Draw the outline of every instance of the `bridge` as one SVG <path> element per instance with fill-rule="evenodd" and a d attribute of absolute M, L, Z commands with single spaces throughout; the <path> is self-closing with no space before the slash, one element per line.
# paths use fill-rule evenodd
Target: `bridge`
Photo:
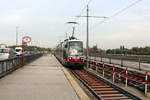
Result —
<path fill-rule="evenodd" d="M 0 99 L 3 100 L 93 100 L 93 98 L 89 92 L 94 90 L 89 90 L 85 89 L 86 85 L 85 83 L 81 85 L 82 84 L 76 80 L 80 77 L 76 78 L 71 73 L 68 69 L 64 68 L 54 56 L 50 54 L 45 55 L 38 53 L 40 54 L 29 55 L 24 57 L 24 61 L 25 65 L 23 67 L 22 65 L 22 61 L 21 57 L 13 58 L 0 61 Z M 141 87 L 145 86 L 147 87 L 142 89 L 146 89 L 146 94 L 148 94 L 149 88 L 149 77 L 148 75 L 148 80 L 144 80 L 145 76 L 140 77 L 135 75 L 134 78 L 131 70 L 128 70 L 129 75 L 125 72 L 128 71 L 122 67 L 112 65 L 109 63 L 105 63 L 98 61 L 100 60 L 90 59 L 89 64 L 90 68 L 85 68 L 88 73 L 88 71 L 90 72 L 98 75 L 105 76 L 104 78 L 110 78 L 112 75 L 113 82 L 109 83 L 109 81 L 107 81 L 110 85 L 108 86 L 111 90 L 106 90 L 97 87 L 105 87 L 103 86 L 97 86 L 98 84 L 94 79 L 93 81 L 94 89 L 98 92 L 97 96 L 99 97 L 99 93 L 103 94 L 102 98 L 107 98 L 106 100 L 110 97 L 115 99 L 118 98 L 119 100 L 126 99 L 124 98 L 131 100 L 142 100 L 138 98 L 140 97 L 145 100 L 148 100 L 147 97 L 143 96 L 140 92 L 135 89 L 131 90 L 130 86 L 127 87 L 128 84 L 131 85 L 130 83 L 133 81 L 137 83 L 133 85 L 141 85 L 137 87 Z M 114 82 L 119 80 L 120 79 L 125 82 L 126 87 L 122 87 L 122 90 L 121 88 L 116 86 L 114 87 Z M 113 96 L 112 93 L 113 92 L 115 92 L 115 96 Z M 133 91 L 135 91 L 135 94 L 132 94 Z M 126 79 L 129 81 L 124 81 L 124 79 Z M 92 82 L 91 78 L 89 81 Z M 114 90 L 112 92 L 112 87 Z M 129 91 L 126 91 L 126 89 L 129 90 Z M 117 76 L 119 75 L 120 77 Z"/>
<path fill-rule="evenodd" d="M 1 67 L 1 77 L 4 76 L 4 72 L 5 74 L 7 73 L 8 75 L 4 77 L 0 79 L 0 99 L 3 100 L 78 100 L 80 99 L 76 92 L 66 77 L 61 67 L 60 63 L 56 60 L 54 56 L 48 55 L 43 56 L 41 57 L 41 55 L 35 55 L 29 58 L 32 59 L 33 62 L 26 65 L 22 67 L 11 67 L 10 65 L 14 65 L 16 66 L 20 64 L 14 63 L 10 63 L 10 61 L 0 62 L 1 64 L 2 65 L 7 65 L 3 67 L 3 72 L 2 70 L 2 66 Z M 88 97 L 83 97 L 86 99 L 84 100 L 88 100 Z M 35 57 L 39 57 L 41 58 L 39 58 L 35 60 Z M 14 59 L 13 62 L 16 60 L 18 59 Z M 85 94 L 81 92 L 83 95 Z M 9 62 L 9 66 L 8 65 Z"/>

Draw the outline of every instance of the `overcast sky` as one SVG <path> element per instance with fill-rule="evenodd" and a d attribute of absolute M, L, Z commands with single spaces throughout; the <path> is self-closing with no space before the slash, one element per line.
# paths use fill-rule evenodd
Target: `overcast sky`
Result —
<path fill-rule="evenodd" d="M 8 45 L 12 45 L 15 44 L 15 36 L 16 26 L 19 26 L 19 43 L 21 43 L 21 37 L 25 35 L 30 35 L 32 38 L 32 45 L 36 45 L 44 47 L 53 47 L 61 40 L 65 39 L 65 33 L 71 33 L 71 26 L 64 23 L 75 20 L 75 16 L 79 15 L 79 14 L 85 5 L 88 0 L 0 0 L 0 43 L 4 43 Z M 124 46 L 130 48 L 134 46 L 150 46 L 150 0 L 142 0 L 142 1 L 118 15 L 108 20 L 104 24 L 99 24 L 104 19 L 98 19 L 90 18 L 90 46 L 97 44 L 99 48 L 107 49 L 108 48 L 117 48 L 121 45 L 126 45 Z M 99 16 L 104 16 L 109 17 L 115 13 L 128 6 L 136 0 L 93 0 L 90 4 L 90 15 Z M 86 27 L 85 18 L 81 18 L 77 20 L 80 24 L 76 28 L 76 36 L 85 42 L 86 38 Z M 82 15 L 85 15 L 85 9 L 82 13 Z"/>

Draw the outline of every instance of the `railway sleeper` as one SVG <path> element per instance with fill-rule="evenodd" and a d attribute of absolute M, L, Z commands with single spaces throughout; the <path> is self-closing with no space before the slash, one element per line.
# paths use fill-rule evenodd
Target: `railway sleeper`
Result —
<path fill-rule="evenodd" d="M 100 79 L 96 76 L 95 78 L 93 75 L 82 75 L 84 74 L 88 74 L 90 73 L 86 71 L 86 72 L 81 71 L 80 73 L 80 71 L 76 71 L 76 73 L 78 73 L 81 79 L 85 81 L 83 82 L 86 82 L 89 88 L 90 85 L 90 89 L 93 89 L 90 91 L 95 91 L 96 94 L 95 95 L 97 94 L 102 100 L 142 100 L 132 95 L 132 96 L 129 94 L 131 93 L 128 93 L 124 91 L 120 90 L 122 91 L 121 93 L 119 89 L 119 92 L 117 88 L 117 91 L 115 86 L 115 89 L 113 85 L 110 85 L 114 88 L 112 88 L 107 84 L 108 83 L 103 80 L 103 79 L 101 80 L 102 79 L 98 80 Z M 100 82 L 100 80 L 103 81 L 104 82 Z M 129 99 L 132 98 L 130 97 L 135 98 L 133 99 Z M 99 80 L 99 82 L 96 81 Z M 136 98 L 138 99 L 134 99 Z M 92 83 L 93 82 L 95 83 Z M 103 90 L 100 90 L 101 89 Z"/>
<path fill-rule="evenodd" d="M 106 97 L 102 99 L 105 100 L 133 100 L 127 97 Z"/>
<path fill-rule="evenodd" d="M 121 93 L 115 90 L 113 91 L 95 91 L 99 94 L 118 94 Z"/>
<path fill-rule="evenodd" d="M 110 90 L 114 90 L 116 89 L 109 87 L 111 88 L 96 88 L 93 90 L 98 91 L 105 91 Z"/>
<path fill-rule="evenodd" d="M 93 88 L 110 88 L 110 86 L 104 85 L 102 86 L 90 86 Z"/>

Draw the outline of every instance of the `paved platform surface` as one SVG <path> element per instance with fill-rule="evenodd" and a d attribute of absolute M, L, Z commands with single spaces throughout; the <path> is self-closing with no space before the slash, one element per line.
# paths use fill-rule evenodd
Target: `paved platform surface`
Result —
<path fill-rule="evenodd" d="M 53 57 L 47 56 L 43 56 L 30 64 L 21 68 L 10 74 L 1 79 L 0 80 L 0 100 L 79 100 L 79 99 L 74 90 L 69 83 L 65 76 L 63 72 L 59 67 L 60 65 L 58 61 Z"/>

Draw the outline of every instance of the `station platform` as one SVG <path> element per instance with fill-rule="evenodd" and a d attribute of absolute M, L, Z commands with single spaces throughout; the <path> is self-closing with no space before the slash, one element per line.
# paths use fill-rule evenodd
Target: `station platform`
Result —
<path fill-rule="evenodd" d="M 76 92 L 66 77 L 66 76 L 60 67 L 61 65 L 56 59 L 54 56 L 46 55 L 23 67 L 4 77 L 0 79 L 0 100 L 80 100 L 80 99 Z"/>

